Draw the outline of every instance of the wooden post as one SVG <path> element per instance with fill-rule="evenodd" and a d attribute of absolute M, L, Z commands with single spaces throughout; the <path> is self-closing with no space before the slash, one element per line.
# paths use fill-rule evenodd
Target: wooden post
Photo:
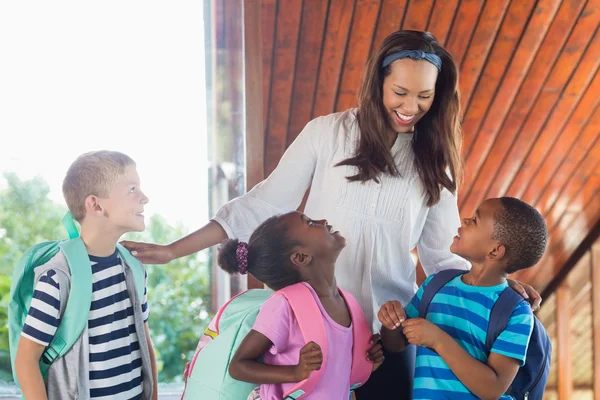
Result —
<path fill-rule="evenodd" d="M 594 400 L 600 400 L 600 245 L 596 244 L 591 247 L 591 263 L 592 285 L 591 294 L 592 292 L 593 332 L 593 384 Z"/>
<path fill-rule="evenodd" d="M 246 187 L 248 191 L 264 179 L 264 136 L 262 104 L 263 99 L 262 90 L 262 46 L 261 23 L 261 1 L 255 0 L 244 0 L 243 20 L 244 26 L 244 42 L 245 80 L 245 101 L 246 165 Z M 248 288 L 262 288 L 263 284 L 252 276 L 248 274 Z"/>
<path fill-rule="evenodd" d="M 557 350 L 557 362 L 558 372 L 557 376 L 558 396 L 558 400 L 571 400 L 573 384 L 572 375 L 571 342 L 570 311 L 570 303 L 571 293 L 570 288 L 565 282 L 556 290 L 556 308 Z"/>

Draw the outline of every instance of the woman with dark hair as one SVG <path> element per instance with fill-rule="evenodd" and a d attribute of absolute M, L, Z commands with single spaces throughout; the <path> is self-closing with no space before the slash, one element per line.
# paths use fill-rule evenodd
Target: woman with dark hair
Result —
<path fill-rule="evenodd" d="M 400 31 L 389 35 L 367 65 L 357 108 L 317 118 L 309 122 L 285 153 L 278 166 L 269 177 L 246 194 L 225 204 L 208 224 L 182 239 L 165 246 L 130 242 L 124 244 L 145 263 L 164 263 L 193 253 L 233 237 L 245 240 L 260 223 L 269 217 L 298 208 L 306 191 L 311 187 L 304 211 L 309 215 L 327 219 L 347 238 L 347 245 L 337 260 L 336 277 L 338 285 L 352 293 L 358 299 L 375 332 L 380 329 L 376 316 L 378 310 L 388 300 L 395 299 L 406 305 L 416 291 L 416 268 L 409 252 L 416 247 L 420 261 L 427 275 L 449 268 L 470 268 L 465 260 L 451 253 L 449 248 L 460 224 L 456 196 L 461 170 L 460 154 L 461 150 L 460 110 L 457 67 L 449 54 L 429 32 Z M 387 354 L 384 364 L 358 393 L 358 399 L 411 398 L 415 351 L 410 347 L 399 355 Z M 538 306 L 541 299 L 531 287 L 512 282 L 513 287 Z"/>

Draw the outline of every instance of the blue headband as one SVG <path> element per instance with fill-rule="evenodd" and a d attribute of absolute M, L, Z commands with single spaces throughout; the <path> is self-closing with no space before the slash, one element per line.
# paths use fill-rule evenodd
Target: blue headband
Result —
<path fill-rule="evenodd" d="M 425 52 L 420 50 L 402 50 L 391 54 L 386 57 L 385 58 L 382 64 L 382 68 L 386 67 L 394 61 L 399 59 L 410 58 L 414 60 L 426 60 L 432 64 L 437 67 L 438 70 L 441 70 L 442 64 L 440 57 L 434 54 Z"/>

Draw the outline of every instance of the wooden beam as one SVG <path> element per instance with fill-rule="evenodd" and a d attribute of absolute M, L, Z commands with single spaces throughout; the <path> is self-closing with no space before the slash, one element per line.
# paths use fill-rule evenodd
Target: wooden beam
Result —
<path fill-rule="evenodd" d="M 533 285 L 539 284 L 538 289 L 546 291 L 547 284 L 555 280 L 553 275 L 563 269 L 563 264 L 578 247 L 580 251 L 579 258 L 588 250 L 590 245 L 595 242 L 595 238 L 588 242 L 587 247 L 581 247 L 580 243 L 594 232 L 594 227 L 600 219 L 600 199 L 595 191 L 600 185 L 600 175 L 593 174 L 600 166 L 600 138 L 590 149 L 590 153 L 586 155 L 583 151 L 569 151 L 569 157 L 579 157 L 579 160 L 568 159 L 560 172 L 554 175 L 556 180 L 560 179 L 563 184 L 558 189 L 558 195 L 548 191 L 554 200 L 554 204 L 542 203 L 529 203 L 540 210 L 546 221 L 550 239 L 546 253 L 540 263 L 529 269 L 520 271 L 519 278 Z M 555 273 L 538 274 L 540 270 L 550 270 Z M 565 176 L 563 169 L 575 171 L 571 174 Z M 579 149 L 583 144 L 581 140 L 577 145 Z M 598 129 L 600 129 L 600 118 L 598 118 Z M 559 280 L 554 283 L 559 284 L 563 280 Z M 574 168 L 570 163 L 577 163 Z M 596 114 L 600 117 L 600 112 Z"/>
<path fill-rule="evenodd" d="M 349 38 L 340 80 L 340 84 L 335 104 L 335 109 L 341 111 L 357 106 L 357 98 L 358 88 L 363 78 L 365 65 L 370 55 L 369 52 L 373 36 L 376 33 L 377 21 L 380 11 L 381 3 L 376 1 L 374 2 L 359 2 L 356 5 L 355 12 L 356 18 L 353 19 L 349 34 Z"/>
<path fill-rule="evenodd" d="M 300 36 L 298 46 L 297 64 L 292 101 L 289 124 L 286 139 L 286 146 L 292 142 L 311 119 L 311 115 L 314 98 L 317 88 L 317 80 L 322 54 L 322 48 L 329 7 L 329 1 L 307 1 L 303 2 L 302 19 L 302 25 L 300 29 Z"/>
<path fill-rule="evenodd" d="M 266 175 L 270 174 L 276 167 L 287 146 L 287 131 L 290 118 L 290 107 L 292 103 L 295 76 L 297 64 L 297 53 L 298 43 L 302 21 L 302 0 L 287 0 L 278 2 L 277 15 L 277 29 L 274 41 L 274 48 L 272 66 L 271 90 L 268 117 L 265 122 L 267 143 L 264 162 Z M 260 29 L 252 27 L 260 20 L 259 14 L 256 20 L 247 20 L 246 29 Z M 258 1 L 245 1 L 246 6 L 250 8 L 258 8 L 260 13 L 260 6 Z M 260 41 L 261 36 L 255 38 Z"/>
<path fill-rule="evenodd" d="M 600 237 L 600 222 L 598 222 L 590 231 L 588 235 L 579 245 L 564 264 L 558 274 L 551 280 L 542 293 L 542 299 L 547 299 L 567 277 L 571 271 L 590 248 Z M 592 287 L 592 290 L 597 289 Z"/>
<path fill-rule="evenodd" d="M 423 31 L 426 30 L 430 17 L 434 3 L 432 0 L 423 0 L 419 1 L 413 1 L 409 2 L 403 24 L 402 29 Z"/>
<path fill-rule="evenodd" d="M 502 196 L 519 169 L 523 159 L 537 142 L 538 136 L 542 131 L 551 140 L 559 136 L 595 74 L 600 63 L 597 56 L 599 49 L 590 49 L 586 52 L 592 35 L 578 31 L 579 35 L 572 35 L 568 45 L 564 47 L 568 37 L 565 33 L 575 22 L 583 7 L 583 3 L 564 2 L 557 13 L 528 73 L 513 103 L 512 108 L 503 120 L 499 119 L 496 126 L 499 133 L 491 146 L 489 155 L 484 161 L 474 181 L 470 194 L 464 201 L 465 210 L 475 209 L 485 198 Z"/>
<path fill-rule="evenodd" d="M 455 58 L 460 70 L 461 109 L 464 111 L 469 103 L 495 40 L 506 12 L 507 12 L 510 1 L 506 0 L 497 0 L 499 1 L 486 2 L 482 12 L 480 21 L 476 24 L 474 33 L 468 49 L 468 57 L 465 57 L 462 65 L 460 59 Z M 466 29 L 466 27 L 458 27 L 455 29 Z M 454 58 L 459 56 L 451 53 Z M 469 39 L 465 41 L 469 44 Z"/>
<path fill-rule="evenodd" d="M 262 36 L 260 20 L 261 16 L 261 2 L 253 0 L 244 0 L 244 35 L 245 89 L 246 163 L 246 188 L 249 190 L 264 179 L 264 137 L 262 104 L 263 100 L 262 83 Z M 252 276 L 248 275 L 248 288 L 262 288 L 263 284 Z"/>
<path fill-rule="evenodd" d="M 566 126 L 561 130 L 561 134 L 554 140 L 542 134 L 534 147 L 521 166 L 520 170 L 508 190 L 507 196 L 520 198 L 526 202 L 531 203 L 539 198 L 544 189 L 561 167 L 569 152 L 564 149 L 571 149 L 575 143 L 579 143 L 582 132 L 586 129 L 597 112 L 600 102 L 600 98 L 597 94 L 600 90 L 600 74 L 598 74 L 591 83 Z"/>
<path fill-rule="evenodd" d="M 426 31 L 430 32 L 436 36 L 440 44 L 444 45 L 449 34 L 456 12 L 458 8 L 459 0 L 447 0 L 443 1 L 436 1 L 427 26 Z"/>
<path fill-rule="evenodd" d="M 569 285 L 563 284 L 557 290 L 556 295 L 557 305 L 556 310 L 557 332 L 556 339 L 557 351 L 557 360 L 558 372 L 557 376 L 558 396 L 558 400 L 571 400 L 573 387 L 572 374 L 571 345 L 570 312 L 570 301 L 571 293 Z"/>
<path fill-rule="evenodd" d="M 592 389 L 592 385 L 588 384 L 576 384 L 578 385 L 574 385 L 573 390 L 576 391 L 591 391 Z M 553 386 L 546 386 L 546 388 L 545 393 L 557 391 L 557 387 Z"/>
<path fill-rule="evenodd" d="M 519 14 L 523 27 L 523 34 L 516 43 L 511 43 L 506 49 L 514 49 L 503 68 L 502 62 L 487 63 L 485 74 L 498 73 L 492 81 L 491 90 L 485 90 L 481 84 L 485 75 L 480 82 L 480 89 L 488 105 L 483 113 L 482 118 L 473 120 L 476 125 L 471 125 L 471 102 L 465 119 L 464 134 L 465 150 L 464 155 L 466 167 L 464 177 L 465 184 L 470 185 L 474 183 L 500 132 L 504 121 L 517 95 L 554 18 L 559 7 L 561 1 L 551 0 L 538 1 L 531 14 Z M 460 209 L 468 215 L 476 210 L 476 202 L 470 199 L 470 191 L 465 191 L 460 202 Z M 501 35 L 507 24 L 512 18 L 511 10 L 514 3 L 511 3 L 508 14 L 501 29 Z M 498 36 L 496 40 L 500 44 L 503 36 Z M 493 58 L 495 54 L 493 49 L 491 60 L 500 60 Z M 480 187 L 472 186 L 476 191 Z M 477 129 L 472 129 L 477 125 Z"/>
<path fill-rule="evenodd" d="M 465 146 L 463 150 L 464 156 L 468 155 L 470 146 L 475 144 L 476 135 L 489 113 L 488 109 L 491 103 L 497 100 L 497 92 L 500 86 L 504 86 L 504 91 L 508 91 L 507 86 L 508 82 L 503 80 L 506 72 L 510 70 L 511 61 L 519 45 L 520 39 L 527 26 L 529 18 L 535 7 L 535 1 L 527 0 L 516 2 L 511 2 L 494 43 L 488 59 L 496 61 L 486 63 L 476 89 L 465 112 L 463 126 Z M 467 176 L 470 165 L 465 165 L 465 185 L 471 183 Z M 470 26 L 473 31 L 475 25 L 466 21 L 465 25 Z M 513 78 L 524 71 L 513 72 Z M 448 44 L 452 46 L 452 33 Z M 519 84 L 515 80 L 511 78 L 512 84 Z M 518 64 L 515 66 L 524 67 L 526 65 Z M 533 59 L 533 52 L 529 55 Z M 503 92 L 504 97 L 508 95 Z M 457 55 L 452 55 L 457 59 Z"/>
<path fill-rule="evenodd" d="M 369 55 L 373 54 L 376 49 L 381 45 L 386 37 L 393 32 L 398 31 L 404 18 L 408 0 L 383 0 L 377 22 L 376 22 L 375 27 L 376 27 L 370 50 Z"/>
<path fill-rule="evenodd" d="M 460 67 L 465 56 L 470 42 L 477 25 L 471 22 L 478 19 L 485 2 L 484 0 L 462 0 L 454 16 L 453 24 L 445 44 L 446 49 L 452 56 L 458 66 Z"/>
<path fill-rule="evenodd" d="M 263 97 L 262 102 L 263 116 L 262 120 L 264 124 L 269 118 L 269 109 L 271 89 L 272 67 L 274 55 L 274 44 L 277 26 L 277 14 L 278 0 L 260 0 L 261 8 L 260 21 L 262 56 L 263 64 L 262 69 L 263 79 L 262 77 Z M 246 8 L 253 5 L 248 4 Z M 249 2 L 245 1 L 246 4 Z"/>
<path fill-rule="evenodd" d="M 591 39 L 590 30 L 584 30 L 583 24 L 577 24 L 578 17 L 582 11 L 585 2 L 563 2 L 539 51 L 532 67 L 519 93 L 518 100 L 514 105 L 502 128 L 502 137 L 508 134 L 508 125 L 512 124 L 511 128 L 518 137 L 503 161 L 500 169 L 495 171 L 498 179 L 489 179 L 493 182 L 486 196 L 496 193 L 504 194 L 520 170 L 525 158 L 534 147 L 540 144 L 548 148 L 548 144 L 553 144 L 560 135 L 564 134 L 564 129 L 596 74 L 598 66 L 591 62 L 591 55 L 599 50 L 590 45 Z M 527 108 L 530 114 L 526 119 L 513 118 L 513 113 L 517 110 L 523 112 Z M 520 96 L 524 92 L 529 92 L 534 101 L 530 104 Z M 575 26 L 570 36 L 564 34 Z M 515 121 L 520 128 L 515 131 Z M 544 64 L 554 66 L 547 69 Z M 565 97 L 573 100 L 564 101 Z M 596 27 L 600 21 L 596 19 Z"/>
<path fill-rule="evenodd" d="M 600 223 L 600 197 L 596 196 L 586 207 L 581 213 L 573 212 L 565 216 L 570 218 L 566 221 L 563 227 L 552 234 L 553 241 L 558 242 L 552 248 L 547 250 L 546 259 L 543 265 L 534 266 L 538 271 L 546 271 L 548 272 L 538 274 L 529 278 L 524 277 L 524 281 L 541 290 L 546 292 L 545 288 L 552 282 L 553 276 L 561 274 L 564 267 L 569 261 L 584 241 L 587 241 L 590 236 L 594 234 L 594 230 Z M 568 223 L 571 223 L 573 227 L 577 226 L 581 227 L 581 231 L 575 228 L 567 228 Z M 589 250 L 589 245 L 587 249 L 584 247 L 585 251 Z"/>
<path fill-rule="evenodd" d="M 593 380 L 594 400 L 600 400 L 600 245 L 596 243 L 591 248 L 591 257 L 592 291 L 593 332 Z"/>
<path fill-rule="evenodd" d="M 353 19 L 356 0 L 337 0 L 330 3 L 323 42 L 321 62 L 317 81 L 316 92 L 312 106 L 311 119 L 320 116 L 324 116 L 334 112 L 338 89 L 341 79 L 347 46 L 350 35 L 350 29 Z M 281 153 L 277 158 L 277 162 L 281 156 Z"/>

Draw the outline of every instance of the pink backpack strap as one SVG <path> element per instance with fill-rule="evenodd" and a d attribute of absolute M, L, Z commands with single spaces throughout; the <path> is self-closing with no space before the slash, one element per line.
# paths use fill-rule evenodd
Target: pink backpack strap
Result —
<path fill-rule="evenodd" d="M 353 390 L 364 385 L 369 378 L 374 364 L 366 359 L 367 352 L 371 346 L 370 342 L 372 335 L 371 329 L 361 308 L 354 296 L 350 293 L 340 288 L 341 292 L 349 309 L 352 321 L 353 333 L 353 357 L 350 382 Z"/>
<path fill-rule="evenodd" d="M 294 313 L 305 341 L 307 343 L 311 341 L 316 343 L 320 346 L 323 356 L 323 362 L 320 369 L 312 372 L 309 378 L 300 382 L 284 393 L 284 399 L 288 397 L 295 399 L 301 398 L 313 390 L 320 380 L 325 370 L 328 354 L 326 330 L 320 309 L 309 289 L 302 282 L 279 290 L 278 293 L 283 294 L 289 303 Z"/>

